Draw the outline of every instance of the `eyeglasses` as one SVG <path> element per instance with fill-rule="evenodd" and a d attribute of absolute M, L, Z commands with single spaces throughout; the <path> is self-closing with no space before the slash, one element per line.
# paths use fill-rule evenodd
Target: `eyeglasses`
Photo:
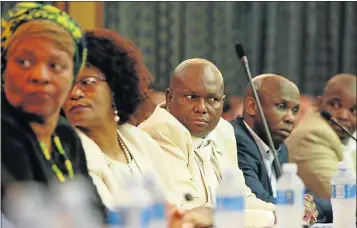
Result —
<path fill-rule="evenodd" d="M 91 91 L 96 85 L 99 81 L 105 81 L 107 80 L 103 77 L 97 76 L 89 76 L 87 77 L 77 81 L 75 84 L 76 85 L 83 91 Z"/>

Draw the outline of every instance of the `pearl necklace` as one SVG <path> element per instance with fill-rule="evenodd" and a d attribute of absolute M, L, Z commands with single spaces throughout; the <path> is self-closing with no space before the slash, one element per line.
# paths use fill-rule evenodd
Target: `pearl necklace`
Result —
<path fill-rule="evenodd" d="M 128 161 L 128 168 L 129 168 L 131 173 L 132 173 L 132 169 L 131 165 L 133 160 L 133 157 L 132 157 L 128 148 L 125 144 L 121 137 L 120 136 L 118 132 L 117 137 L 119 145 L 124 152 L 124 154 L 126 158 Z M 115 162 L 117 163 L 119 162 L 109 157 L 104 153 L 103 153 L 105 157 L 110 163 L 108 165 L 110 168 L 112 165 L 111 163 Z"/>

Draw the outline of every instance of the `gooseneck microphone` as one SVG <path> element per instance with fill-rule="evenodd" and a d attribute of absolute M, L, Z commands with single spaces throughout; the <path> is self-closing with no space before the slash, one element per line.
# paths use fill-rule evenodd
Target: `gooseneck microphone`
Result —
<path fill-rule="evenodd" d="M 281 168 L 280 164 L 271 135 L 270 131 L 267 124 L 266 120 L 260 101 L 258 94 L 254 85 L 250 70 L 247 56 L 246 56 L 244 48 L 242 44 L 237 44 L 235 47 L 236 53 L 239 58 L 243 64 L 245 68 L 245 71 L 248 77 L 248 79 L 251 85 L 255 100 L 256 100 L 259 111 L 265 130 L 269 145 L 270 148 L 273 153 L 274 157 L 273 161 L 275 166 L 276 172 L 276 177 L 280 177 L 281 173 Z"/>
<path fill-rule="evenodd" d="M 324 110 L 320 112 L 321 116 L 328 121 L 329 121 L 336 125 L 347 134 L 353 139 L 357 142 L 357 139 L 346 129 L 332 116 L 332 114 L 325 110 Z"/>

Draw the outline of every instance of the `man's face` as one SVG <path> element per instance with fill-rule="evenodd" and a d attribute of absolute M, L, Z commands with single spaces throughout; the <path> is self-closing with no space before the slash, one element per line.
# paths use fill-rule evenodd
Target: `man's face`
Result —
<path fill-rule="evenodd" d="M 223 90 L 223 81 L 221 77 L 217 76 L 217 72 L 210 69 L 206 66 L 194 64 L 196 65 L 187 66 L 183 71 L 179 72 L 179 78 L 166 93 L 166 100 L 169 112 L 190 131 L 193 136 L 200 137 L 205 137 L 218 125 L 223 108 L 224 97 Z"/>
<path fill-rule="evenodd" d="M 300 94 L 298 90 L 292 83 L 286 82 L 277 87 L 270 90 L 266 90 L 259 93 L 261 99 L 261 103 L 274 144 L 277 147 L 289 136 L 293 129 L 299 108 L 300 102 Z M 261 138 L 266 139 L 266 135 L 260 115 L 257 115 L 255 123 L 255 128 L 258 132 L 258 134 Z M 266 142 L 268 140 L 263 140 Z"/>
<path fill-rule="evenodd" d="M 351 90 L 342 85 L 336 85 L 327 93 L 323 96 L 320 102 L 319 109 L 320 111 L 325 110 L 332 114 L 342 126 L 352 134 L 356 129 L 356 117 L 357 113 L 356 94 L 355 90 Z M 342 131 L 339 127 L 334 124 L 329 122 L 329 123 L 334 130 L 342 141 L 349 137 L 348 135 Z"/>

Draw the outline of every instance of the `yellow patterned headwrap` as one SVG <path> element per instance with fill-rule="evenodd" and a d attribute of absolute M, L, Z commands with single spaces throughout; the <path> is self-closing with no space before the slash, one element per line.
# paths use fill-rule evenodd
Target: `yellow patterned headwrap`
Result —
<path fill-rule="evenodd" d="M 39 3 L 29 2 L 22 2 L 17 4 L 12 8 L 8 10 L 1 20 L 1 27 L 2 31 L 1 38 L 1 72 L 3 72 L 5 68 L 6 64 L 6 52 L 11 38 L 14 33 L 19 26 L 24 23 L 29 21 L 36 20 L 48 20 L 52 21 L 56 23 L 65 29 L 72 37 L 74 41 L 75 46 L 74 59 L 74 77 L 76 77 L 79 72 L 84 66 L 86 61 L 87 55 L 87 50 L 85 42 L 85 38 L 81 29 L 77 23 L 66 13 L 61 11 L 57 8 L 51 5 L 44 5 Z"/>

